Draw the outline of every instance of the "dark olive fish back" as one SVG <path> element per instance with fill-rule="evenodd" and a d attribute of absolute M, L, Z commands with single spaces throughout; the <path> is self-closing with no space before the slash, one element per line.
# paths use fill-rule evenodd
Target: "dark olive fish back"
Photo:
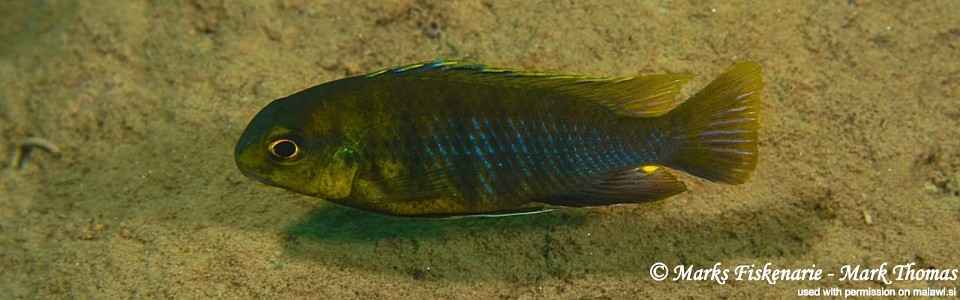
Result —
<path fill-rule="evenodd" d="M 730 82 L 708 86 L 704 91 L 717 90 L 707 95 L 698 94 L 673 111 L 679 88 L 693 75 L 671 74 L 621 78 L 597 78 L 513 71 L 460 62 L 441 61 L 394 68 L 324 84 L 275 102 L 288 111 L 287 119 L 301 119 L 293 122 L 309 147 L 332 147 L 336 150 L 314 152 L 332 156 L 350 154 L 353 169 L 349 193 L 344 197 L 328 200 L 362 209 L 397 215 L 438 216 L 530 211 L 549 206 L 591 206 L 659 200 L 684 191 L 686 186 L 659 166 L 673 167 L 712 180 L 733 183 L 744 182 L 756 163 L 756 137 L 760 82 L 758 65 L 752 63 L 740 64 L 721 77 Z M 275 169 L 260 173 L 245 165 L 240 145 L 266 144 L 270 143 L 238 142 L 237 161 L 246 174 L 265 182 L 313 195 L 315 190 L 291 186 L 312 183 L 307 179 L 296 183 L 278 182 Z M 699 102 L 708 102 L 712 109 L 701 108 Z M 258 115 L 255 119 L 279 117 Z"/>

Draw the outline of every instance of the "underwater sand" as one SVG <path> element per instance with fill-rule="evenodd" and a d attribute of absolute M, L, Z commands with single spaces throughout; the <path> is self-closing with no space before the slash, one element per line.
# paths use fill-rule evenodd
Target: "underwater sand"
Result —
<path fill-rule="evenodd" d="M 845 264 L 873 268 L 914 262 L 919 268 L 960 269 L 960 3 L 953 1 L 640 2 L 636 1 L 119 1 L 0 1 L 0 148 L 4 158 L 26 137 L 45 138 L 63 149 L 59 158 L 35 148 L 19 169 L 0 164 L 0 298 L 315 298 L 522 298 L 796 298 L 799 288 L 956 288 L 959 280 L 843 281 L 833 278 L 772 284 L 762 281 L 654 281 L 649 272 L 654 263 L 704 268 L 771 263 L 773 268 L 820 268 L 836 274 Z M 718 185 L 683 175 L 691 191 L 653 204 L 565 210 L 525 217 L 437 220 L 404 219 L 368 214 L 245 179 L 233 163 L 233 146 L 247 122 L 268 102 L 325 81 L 407 63 L 463 57 L 500 67 L 602 76 L 687 72 L 701 74 L 683 89 L 688 96 L 735 62 L 754 59 L 764 65 L 765 88 L 759 166 L 746 185 Z"/>

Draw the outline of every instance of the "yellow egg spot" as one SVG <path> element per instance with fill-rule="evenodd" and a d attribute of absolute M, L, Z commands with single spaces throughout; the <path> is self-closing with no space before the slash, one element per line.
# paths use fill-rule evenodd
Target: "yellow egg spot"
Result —
<path fill-rule="evenodd" d="M 643 166 L 639 169 L 645 173 L 649 174 L 654 172 L 658 170 L 661 167 L 652 165 L 646 165 L 648 166 Z"/>

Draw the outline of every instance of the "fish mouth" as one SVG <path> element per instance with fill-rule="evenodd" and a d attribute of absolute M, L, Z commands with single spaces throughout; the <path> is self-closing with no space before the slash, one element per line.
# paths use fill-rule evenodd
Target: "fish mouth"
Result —
<path fill-rule="evenodd" d="M 244 166 L 238 162 L 237 167 L 244 176 L 250 179 L 259 183 L 270 185 L 270 182 L 269 182 L 262 178 L 262 176 L 258 176 L 259 174 L 251 169 L 247 167 Z"/>
<path fill-rule="evenodd" d="M 250 156 L 250 149 L 256 144 L 256 140 L 250 138 L 247 132 L 244 132 L 241 136 L 237 144 L 234 148 L 234 152 L 235 164 L 242 174 L 246 177 L 260 183 L 268 184 L 262 177 L 260 173 L 249 167 L 249 165 L 242 162 L 242 158 L 246 156 Z"/>
<path fill-rule="evenodd" d="M 245 176 L 254 181 L 259 183 L 264 184 L 270 185 L 271 184 L 257 177 L 247 173 L 244 173 Z"/>
<path fill-rule="evenodd" d="M 238 168 L 244 176 L 255 181 L 260 183 L 264 183 L 261 179 L 256 176 L 254 176 L 253 172 L 246 168 L 242 166 L 238 165 Z"/>

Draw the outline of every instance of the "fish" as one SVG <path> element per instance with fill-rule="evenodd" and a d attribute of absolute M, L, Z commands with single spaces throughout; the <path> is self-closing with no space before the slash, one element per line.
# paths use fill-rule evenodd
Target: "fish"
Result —
<path fill-rule="evenodd" d="M 492 67 L 470 61 L 441 60 L 400 66 L 323 83 L 269 103 L 252 118 L 235 145 L 235 163 L 241 172 L 255 181 L 369 212 L 406 217 L 440 217 L 526 214 L 566 207 L 591 207 L 659 201 L 687 191 L 686 185 L 670 172 L 678 171 L 717 183 L 742 184 L 748 180 L 758 162 L 758 135 L 763 84 L 760 64 L 750 61 L 735 64 L 688 99 L 678 103 L 680 88 L 696 75 L 685 73 L 656 74 L 627 77 L 595 77 L 524 71 Z"/>

